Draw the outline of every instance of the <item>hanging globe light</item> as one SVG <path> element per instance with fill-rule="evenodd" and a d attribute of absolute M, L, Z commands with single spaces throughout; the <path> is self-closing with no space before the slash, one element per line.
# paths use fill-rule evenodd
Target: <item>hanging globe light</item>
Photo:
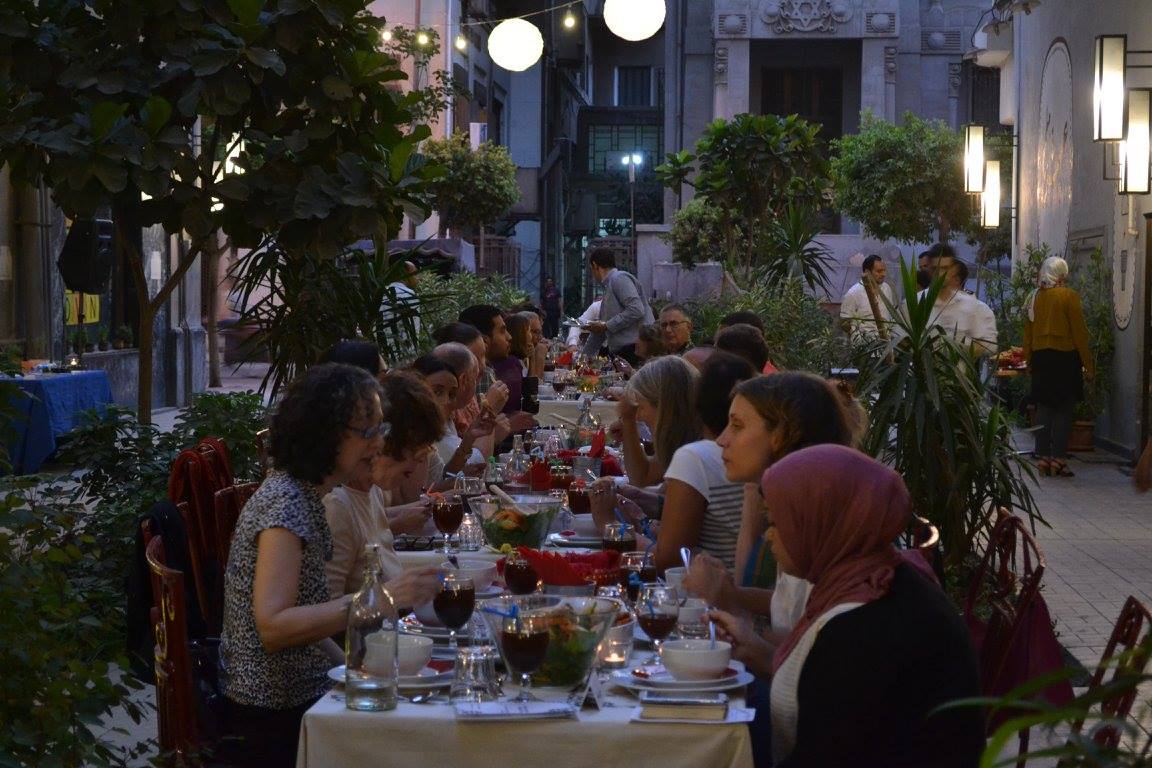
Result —
<path fill-rule="evenodd" d="M 520 18 L 512 18 L 501 22 L 490 33 L 488 41 L 488 53 L 495 63 L 505 69 L 515 72 L 523 71 L 534 65 L 541 57 L 543 50 L 543 39 L 538 28 L 530 22 Z"/>
<path fill-rule="evenodd" d="M 631 41 L 639 41 L 647 39 L 657 33 L 664 24 L 666 13 L 666 5 L 664 0 L 606 0 L 604 7 L 604 20 L 609 29 L 620 38 Z"/>

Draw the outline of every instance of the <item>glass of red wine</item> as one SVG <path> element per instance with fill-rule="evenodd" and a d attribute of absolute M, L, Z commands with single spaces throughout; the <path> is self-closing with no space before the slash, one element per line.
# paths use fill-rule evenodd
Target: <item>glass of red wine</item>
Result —
<path fill-rule="evenodd" d="M 500 642 L 505 664 L 511 673 L 520 674 L 520 693 L 512 702 L 525 702 L 538 700 L 531 692 L 531 674 L 538 669 L 546 657 L 548 648 L 550 619 L 545 616 L 524 616 L 516 615 L 504 619 Z"/>
<path fill-rule="evenodd" d="M 637 544 L 636 531 L 632 525 L 624 523 L 608 523 L 603 526 L 602 533 L 602 549 L 607 550 L 614 550 L 622 553 L 636 550 Z"/>
<path fill-rule="evenodd" d="M 463 499 L 459 497 L 452 499 L 442 497 L 435 500 L 432 504 L 432 515 L 437 530 L 444 535 L 443 555 L 452 554 L 450 543 L 452 535 L 456 533 L 462 524 L 464 513 L 464 504 Z"/>
<path fill-rule="evenodd" d="M 539 576 L 531 564 L 522 555 L 514 551 L 506 559 L 504 569 L 504 580 L 510 593 L 518 595 L 535 593 L 539 586 Z"/>
<path fill-rule="evenodd" d="M 653 664 L 659 663 L 662 643 L 676 626 L 679 614 L 679 610 L 674 591 L 662 584 L 645 584 L 640 587 L 636 608 L 637 623 L 652 641 L 654 652 L 648 663 Z"/>
<path fill-rule="evenodd" d="M 438 619 L 448 628 L 450 637 L 449 646 L 454 656 L 457 649 L 456 633 L 466 625 L 472 616 L 475 605 L 475 589 L 472 579 L 462 576 L 455 572 L 447 571 L 441 577 L 441 586 L 433 601 L 433 608 Z"/>

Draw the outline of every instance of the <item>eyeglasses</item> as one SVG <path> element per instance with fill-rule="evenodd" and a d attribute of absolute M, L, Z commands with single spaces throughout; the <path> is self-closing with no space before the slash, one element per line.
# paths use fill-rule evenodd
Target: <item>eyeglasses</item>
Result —
<path fill-rule="evenodd" d="M 690 321 L 686 320 L 671 320 L 669 321 L 664 321 L 659 323 L 659 327 L 667 329 L 668 328 L 673 328 L 681 324 L 686 324 Z"/>
<path fill-rule="evenodd" d="M 370 440 L 379 436 L 387 438 L 390 433 L 391 427 L 390 423 L 386 421 L 382 421 L 377 424 L 366 429 L 362 429 L 348 425 L 345 426 L 346 429 L 356 434 L 365 440 Z"/>

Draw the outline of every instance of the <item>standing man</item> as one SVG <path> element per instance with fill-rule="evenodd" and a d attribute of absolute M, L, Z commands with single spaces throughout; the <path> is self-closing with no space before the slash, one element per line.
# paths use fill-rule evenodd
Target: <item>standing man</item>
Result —
<path fill-rule="evenodd" d="M 549 277 L 545 280 L 541 295 L 541 305 L 545 315 L 543 326 L 543 335 L 550 340 L 558 334 L 562 312 L 562 298 L 553 278 Z"/>
<path fill-rule="evenodd" d="M 941 252 L 935 259 L 934 266 L 938 273 L 943 275 L 943 283 L 933 308 L 931 322 L 939 326 L 976 358 L 997 352 L 997 327 L 994 313 L 988 306 L 962 289 L 968 272 L 967 266 L 956 259 L 953 251 L 949 247 L 948 252 Z"/>
<path fill-rule="evenodd" d="M 891 320 L 888 304 L 895 304 L 892 288 L 885 282 L 886 274 L 886 264 L 879 255 L 874 254 L 869 256 L 863 261 L 861 279 L 849 288 L 842 300 L 840 310 L 841 326 L 846 332 L 863 334 L 867 338 L 874 338 L 878 333 L 878 325 L 868 298 L 864 281 L 870 277 L 877 289 L 877 298 L 881 315 L 880 320 L 885 323 Z"/>
<path fill-rule="evenodd" d="M 617 269 L 614 252 L 605 248 L 597 248 L 590 253 L 589 261 L 593 278 L 604 287 L 599 319 L 588 324 L 590 335 L 583 351 L 590 356 L 598 354 L 602 346 L 607 345 L 610 353 L 621 357 L 634 366 L 640 365 L 635 353 L 640 326 L 654 321 L 652 310 L 641 294 L 637 279 L 628 272 Z"/>
<path fill-rule="evenodd" d="M 419 336 L 421 328 L 419 312 L 419 297 L 416 291 L 418 269 L 412 261 L 405 261 L 403 265 L 405 272 L 404 278 L 388 284 L 381 306 L 381 318 L 387 328 L 386 336 L 393 364 L 418 356 L 418 351 L 415 341 Z M 401 308 L 400 317 L 397 317 L 396 308 Z M 411 336 L 407 331 L 411 322 Z"/>
<path fill-rule="evenodd" d="M 664 306 L 660 314 L 658 323 L 667 354 L 681 355 L 691 347 L 691 335 L 693 328 L 693 323 L 682 305 L 675 303 Z"/>

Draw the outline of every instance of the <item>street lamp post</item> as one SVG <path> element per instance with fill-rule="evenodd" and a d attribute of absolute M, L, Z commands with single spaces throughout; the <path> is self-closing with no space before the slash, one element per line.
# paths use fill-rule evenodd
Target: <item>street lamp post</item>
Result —
<path fill-rule="evenodd" d="M 635 207 L 635 193 L 636 169 L 643 164 L 643 155 L 638 152 L 632 152 L 622 157 L 622 164 L 628 168 L 630 195 L 630 219 L 632 270 L 638 269 L 637 239 Z"/>

